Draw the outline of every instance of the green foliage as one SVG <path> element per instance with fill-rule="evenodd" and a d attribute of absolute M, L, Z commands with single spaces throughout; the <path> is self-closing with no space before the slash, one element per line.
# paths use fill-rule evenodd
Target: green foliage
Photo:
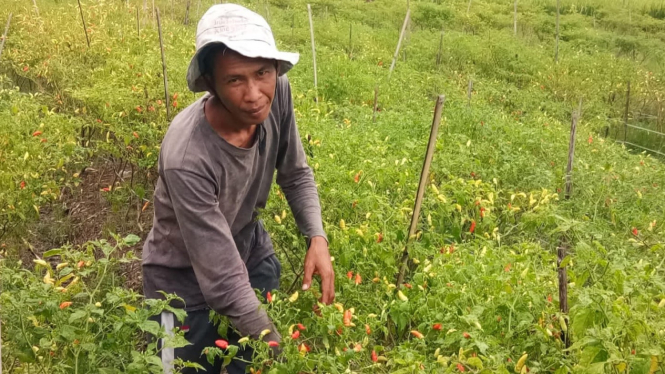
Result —
<path fill-rule="evenodd" d="M 28 373 L 44 371 L 50 373 L 94 372 L 109 373 L 163 373 L 161 361 L 157 355 L 157 339 L 165 339 L 165 347 L 180 347 L 186 344 L 182 332 L 170 336 L 151 318 L 166 310 L 173 311 L 180 320 L 184 320 L 184 313 L 167 305 L 173 298 L 142 301 L 141 295 L 122 287 L 115 274 L 121 264 L 136 261 L 132 251 L 119 256 L 121 250 L 138 242 L 138 236 L 131 235 L 124 238 L 115 237 L 115 245 L 104 240 L 87 243 L 80 248 L 65 247 L 46 251 L 43 260 L 35 260 L 33 269 L 27 269 L 19 262 L 2 260 L 2 301 L 3 364 L 9 372 Z M 148 333 L 156 337 L 146 346 Z"/>

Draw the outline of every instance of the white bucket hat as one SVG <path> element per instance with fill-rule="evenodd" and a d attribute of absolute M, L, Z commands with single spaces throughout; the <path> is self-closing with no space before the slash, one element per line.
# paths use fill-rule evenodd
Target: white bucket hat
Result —
<path fill-rule="evenodd" d="M 194 92 L 206 91 L 207 87 L 201 74 L 198 58 L 207 45 L 218 43 L 222 43 L 228 48 L 244 56 L 251 58 L 264 58 L 278 61 L 278 75 L 283 75 L 293 67 L 299 60 L 299 53 L 281 52 L 277 50 L 274 38 L 270 27 L 264 18 L 258 14 L 244 7 L 234 4 L 218 4 L 209 8 L 198 23 L 196 39 L 196 52 L 189 65 L 187 76 L 187 81 L 189 89 Z"/>

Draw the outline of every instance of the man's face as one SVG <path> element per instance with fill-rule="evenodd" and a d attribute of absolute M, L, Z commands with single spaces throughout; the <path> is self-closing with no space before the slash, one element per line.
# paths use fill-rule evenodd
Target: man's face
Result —
<path fill-rule="evenodd" d="M 275 61 L 271 60 L 246 57 L 227 49 L 224 53 L 217 54 L 214 63 L 214 87 L 219 99 L 237 122 L 236 126 L 249 126 L 261 123 L 268 117 L 275 93 L 277 74 Z"/>

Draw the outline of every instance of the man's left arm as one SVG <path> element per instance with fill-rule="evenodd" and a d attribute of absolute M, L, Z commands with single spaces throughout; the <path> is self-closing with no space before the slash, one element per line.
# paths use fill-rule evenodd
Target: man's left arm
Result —
<path fill-rule="evenodd" d="M 281 107 L 280 142 L 277 161 L 277 183 L 283 190 L 301 233 L 307 237 L 309 246 L 305 260 L 303 291 L 310 288 L 313 274 L 320 274 L 322 287 L 322 302 L 329 304 L 334 300 L 334 274 L 328 248 L 327 238 L 323 229 L 319 197 L 311 168 L 309 167 L 296 124 L 290 85 L 285 77 L 281 77 L 277 87 Z"/>

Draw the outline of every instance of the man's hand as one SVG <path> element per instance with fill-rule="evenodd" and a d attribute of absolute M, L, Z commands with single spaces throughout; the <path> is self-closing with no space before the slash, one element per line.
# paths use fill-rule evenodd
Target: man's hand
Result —
<path fill-rule="evenodd" d="M 322 287 L 322 296 L 321 301 L 326 304 L 331 304 L 334 300 L 335 296 L 334 283 L 334 273 L 328 248 L 328 244 L 324 237 L 319 236 L 311 238 L 310 246 L 305 258 L 304 265 L 304 276 L 302 290 L 308 290 L 311 286 L 312 278 L 314 274 L 320 275 Z"/>

